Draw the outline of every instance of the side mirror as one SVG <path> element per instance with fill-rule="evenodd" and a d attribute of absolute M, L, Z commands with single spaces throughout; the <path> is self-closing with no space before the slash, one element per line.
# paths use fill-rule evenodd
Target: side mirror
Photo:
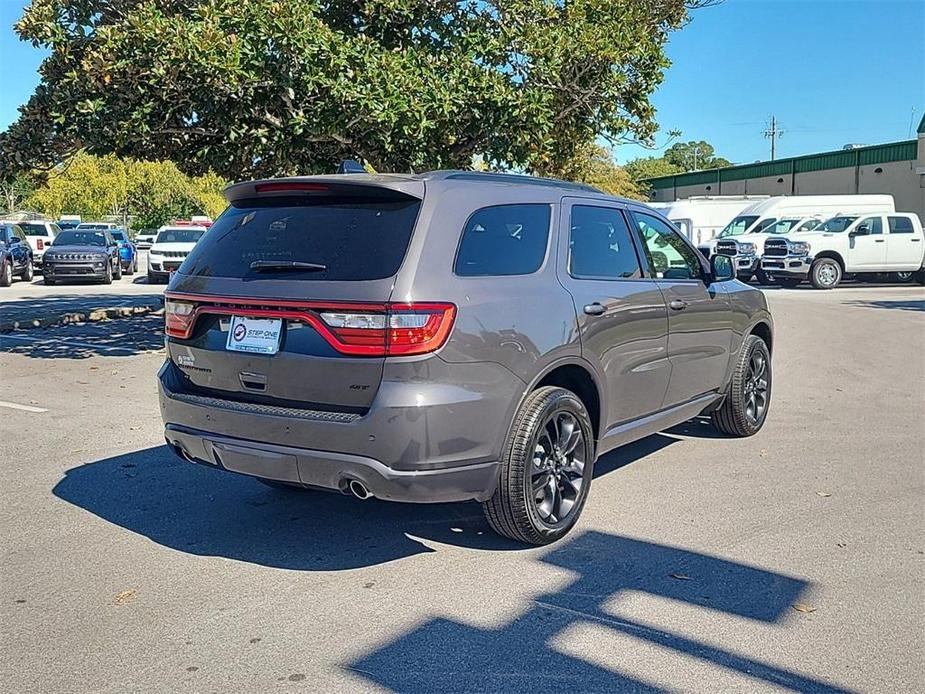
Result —
<path fill-rule="evenodd" d="M 21 239 L 15 236 L 12 236 L 9 241 L 9 244 L 12 245 L 21 243 Z"/>
<path fill-rule="evenodd" d="M 869 235 L 870 229 L 868 225 L 861 225 L 854 230 L 850 232 L 849 236 L 860 236 Z"/>
<path fill-rule="evenodd" d="M 732 259 L 728 256 L 716 254 L 711 259 L 711 271 L 713 281 L 727 281 L 735 278 L 736 273 L 733 264 Z"/>

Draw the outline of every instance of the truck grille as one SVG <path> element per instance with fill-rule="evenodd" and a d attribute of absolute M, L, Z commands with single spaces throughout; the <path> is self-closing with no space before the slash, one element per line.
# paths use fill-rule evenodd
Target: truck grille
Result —
<path fill-rule="evenodd" d="M 716 253 L 720 255 L 733 256 L 737 255 L 738 251 L 737 241 L 731 240 L 729 241 L 719 241 L 716 245 Z"/>
<path fill-rule="evenodd" d="M 783 257 L 788 255 L 788 243 L 786 239 L 774 238 L 766 240 L 764 247 L 764 255 L 774 257 Z"/>
<path fill-rule="evenodd" d="M 178 258 L 184 258 L 188 255 L 189 251 L 165 251 L 161 254 L 163 257 Z"/>

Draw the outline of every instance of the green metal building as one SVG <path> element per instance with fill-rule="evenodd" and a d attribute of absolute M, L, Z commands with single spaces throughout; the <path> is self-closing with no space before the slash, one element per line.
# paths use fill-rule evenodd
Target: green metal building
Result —
<path fill-rule="evenodd" d="M 651 200 L 660 202 L 686 198 L 693 196 L 759 194 L 774 195 L 871 194 L 892 193 L 898 211 L 916 212 L 925 220 L 925 115 L 918 127 L 918 139 L 848 149 L 776 160 L 680 174 L 649 179 Z"/>

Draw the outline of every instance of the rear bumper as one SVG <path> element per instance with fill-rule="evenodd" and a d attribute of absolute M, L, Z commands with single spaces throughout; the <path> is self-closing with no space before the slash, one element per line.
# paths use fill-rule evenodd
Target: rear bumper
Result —
<path fill-rule="evenodd" d="M 770 257 L 766 256 L 762 259 L 761 266 L 763 271 L 767 274 L 778 276 L 800 278 L 805 279 L 809 273 L 813 258 L 809 256 L 789 256 L 774 256 Z"/>
<path fill-rule="evenodd" d="M 494 462 L 461 466 L 447 469 L 412 471 L 395 470 L 374 459 L 361 456 L 247 441 L 186 428 L 176 425 L 168 425 L 165 430 L 166 441 L 176 455 L 187 461 L 215 466 L 225 470 L 263 478 L 294 483 L 346 493 L 349 482 L 358 480 L 377 498 L 396 501 L 428 503 L 450 502 L 474 499 L 488 499 L 496 482 L 498 464 Z"/>
<path fill-rule="evenodd" d="M 426 370 L 433 380 L 422 380 L 420 367 L 414 380 L 384 380 L 368 412 L 362 415 L 319 412 L 238 403 L 184 393 L 179 369 L 168 360 L 159 372 L 159 398 L 166 439 L 175 452 L 186 459 L 250 475 L 342 491 L 351 480 L 361 481 L 374 496 L 388 500 L 414 502 L 445 502 L 489 499 L 495 490 L 502 445 L 525 384 L 499 364 L 449 364 L 433 357 Z M 463 380 L 466 387 L 454 385 Z"/>

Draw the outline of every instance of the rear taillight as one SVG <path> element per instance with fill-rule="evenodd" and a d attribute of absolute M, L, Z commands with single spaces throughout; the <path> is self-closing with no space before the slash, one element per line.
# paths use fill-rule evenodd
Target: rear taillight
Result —
<path fill-rule="evenodd" d="M 184 339 L 188 338 L 192 332 L 193 327 L 195 320 L 195 305 L 194 303 L 167 298 L 165 301 L 165 329 L 168 336 Z"/>
<path fill-rule="evenodd" d="M 435 303 L 331 304 L 285 300 L 267 300 L 227 299 L 170 292 L 166 297 L 165 306 L 166 334 L 171 337 L 189 339 L 199 314 L 275 318 L 301 322 L 312 326 L 334 349 L 343 354 L 355 356 L 406 356 L 423 354 L 435 351 L 445 343 L 452 329 L 456 312 L 455 304 Z"/>
<path fill-rule="evenodd" d="M 335 340 L 332 345 L 342 353 L 377 356 L 402 356 L 422 354 L 437 350 L 444 344 L 452 328 L 456 309 L 454 305 L 445 303 L 415 303 L 411 304 L 389 304 L 384 306 L 382 311 L 320 311 L 319 315 Z"/>
<path fill-rule="evenodd" d="M 37 239 L 37 250 L 43 250 L 44 248 L 44 243 L 43 239 Z"/>

